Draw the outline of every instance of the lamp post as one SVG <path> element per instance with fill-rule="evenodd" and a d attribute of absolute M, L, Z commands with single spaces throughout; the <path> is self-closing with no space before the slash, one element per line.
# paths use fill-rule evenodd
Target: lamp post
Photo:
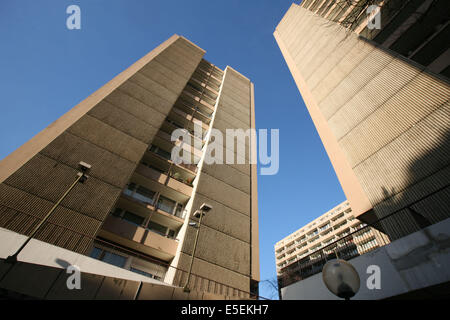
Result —
<path fill-rule="evenodd" d="M 26 246 L 35 236 L 42 226 L 56 209 L 59 205 L 66 197 L 75 186 L 78 182 L 83 183 L 89 178 L 86 174 L 92 166 L 82 161 L 78 165 L 80 170 L 77 174 L 77 178 L 75 180 L 67 190 L 62 196 L 54 205 L 46 215 L 41 221 L 33 230 L 31 234 L 27 239 L 16 252 L 12 255 L 8 256 L 4 262 L 13 263 L 17 262 L 17 258 L 19 254 Z"/>
<path fill-rule="evenodd" d="M 199 219 L 199 222 L 197 226 L 197 230 L 192 254 L 187 278 L 184 288 L 184 292 L 190 292 L 190 291 L 189 287 L 188 287 L 192 270 L 194 258 L 198 241 L 199 233 L 202 221 L 203 216 L 213 208 L 209 205 L 205 203 L 203 203 L 200 207 L 200 209 L 195 211 L 193 215 L 195 217 Z M 192 226 L 196 226 L 195 222 L 190 222 L 189 225 Z"/>
<path fill-rule="evenodd" d="M 359 290 L 360 286 L 360 278 L 356 270 L 353 265 L 346 261 L 341 259 L 334 259 L 327 262 L 323 268 L 322 273 L 322 277 L 323 281 L 328 289 L 335 295 L 346 300 L 350 300 Z"/>

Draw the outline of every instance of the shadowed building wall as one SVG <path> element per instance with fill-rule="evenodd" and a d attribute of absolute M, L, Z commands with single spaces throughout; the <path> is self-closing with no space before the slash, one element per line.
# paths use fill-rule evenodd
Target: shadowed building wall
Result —
<path fill-rule="evenodd" d="M 449 217 L 450 207 L 449 169 L 450 153 L 449 133 L 450 97 L 449 81 L 444 72 L 448 64 L 435 62 L 446 52 L 440 47 L 435 47 L 431 55 L 434 59 L 419 64 L 416 54 L 425 46 L 432 44 L 428 38 L 419 43 L 415 53 L 404 54 L 403 46 L 392 46 L 380 38 L 395 33 L 397 43 L 410 36 L 411 28 L 423 23 L 423 19 L 413 19 L 409 26 L 400 27 L 400 21 L 405 20 L 403 8 L 383 20 L 382 29 L 375 32 L 367 32 L 365 9 L 361 10 L 360 21 L 347 29 L 340 24 L 355 7 L 336 8 L 337 1 L 305 1 L 300 5 L 293 4 L 276 28 L 274 35 L 302 96 L 356 217 L 368 223 L 396 212 L 395 218 L 382 228 L 394 239 Z M 445 31 L 445 26 L 436 29 L 436 36 Z M 362 37 L 364 35 L 375 40 L 379 34 L 378 43 Z M 404 41 L 403 45 L 413 47 L 411 43 Z M 444 2 L 437 1 L 437 7 L 442 6 Z M 413 9 L 408 16 L 415 14 Z"/>

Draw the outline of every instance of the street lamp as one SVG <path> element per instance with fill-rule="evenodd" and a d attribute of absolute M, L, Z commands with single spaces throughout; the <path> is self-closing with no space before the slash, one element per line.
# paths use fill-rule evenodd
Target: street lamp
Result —
<path fill-rule="evenodd" d="M 335 295 L 346 300 L 350 300 L 358 291 L 360 287 L 360 279 L 358 273 L 353 265 L 346 261 L 341 259 L 334 259 L 327 262 L 323 268 L 322 273 L 322 277 L 325 284 L 328 289 Z"/>
<path fill-rule="evenodd" d="M 77 177 L 73 183 L 63 195 L 55 204 L 41 221 L 33 230 L 31 234 L 18 250 L 14 254 L 7 257 L 5 261 L 9 263 L 13 263 L 17 262 L 17 258 L 19 254 L 37 233 L 43 224 L 44 224 L 59 205 L 66 197 L 75 186 L 78 182 L 83 183 L 87 180 L 89 176 L 87 174 L 91 168 L 91 165 L 84 162 L 80 161 L 78 165 L 80 171 L 77 173 Z"/>
<path fill-rule="evenodd" d="M 189 226 L 193 226 L 193 227 L 197 226 L 197 230 L 195 239 L 194 244 L 193 252 L 191 258 L 188 274 L 186 282 L 184 288 L 184 292 L 190 292 L 190 290 L 188 287 L 192 270 L 193 263 L 196 249 L 198 241 L 199 233 L 202 221 L 203 216 L 212 209 L 212 206 L 208 204 L 204 203 L 200 206 L 200 209 L 195 211 L 193 215 L 195 217 L 199 219 L 198 227 L 195 222 L 189 222 Z"/>

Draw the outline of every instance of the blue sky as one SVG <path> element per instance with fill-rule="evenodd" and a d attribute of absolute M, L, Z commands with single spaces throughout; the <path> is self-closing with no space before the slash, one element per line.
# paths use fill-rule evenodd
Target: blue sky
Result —
<path fill-rule="evenodd" d="M 273 278 L 275 274 L 273 244 L 345 199 L 329 160 L 273 36 L 274 29 L 291 4 L 292 0 L 192 0 L 188 1 L 138 0 L 27 0 L 1 0 L 0 5 L 0 95 L 2 99 L 0 123 L 0 160 L 6 156 L 116 75 L 175 33 L 183 35 L 207 51 L 205 58 L 221 68 L 231 66 L 249 78 L 255 85 L 256 128 L 280 129 L 280 170 L 276 176 L 258 176 L 260 236 L 261 279 Z M 67 30 L 66 25 L 66 8 L 72 4 L 80 5 L 82 18 L 81 30 Z M 260 295 L 270 296 L 269 288 L 262 284 Z"/>

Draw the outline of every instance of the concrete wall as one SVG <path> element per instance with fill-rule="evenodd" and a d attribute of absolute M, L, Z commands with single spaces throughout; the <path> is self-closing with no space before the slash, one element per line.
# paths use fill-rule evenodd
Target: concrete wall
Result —
<path fill-rule="evenodd" d="M 15 264 L 6 263 L 4 259 L 15 252 L 25 240 L 25 236 L 6 229 L 0 228 L 0 276 L 0 296 L 7 294 L 6 297 L 15 298 L 57 299 L 96 300 L 203 300 L 229 299 L 232 297 L 193 290 L 189 293 L 183 292 L 183 288 L 173 286 L 110 264 L 34 239 L 28 244 L 18 257 L 19 262 Z M 81 275 L 81 290 L 69 290 L 66 284 L 68 277 L 72 275 L 65 271 L 69 265 L 80 267 Z"/>
<path fill-rule="evenodd" d="M 44 225 L 37 238 L 68 249 L 83 253 L 89 250 L 91 242 L 143 155 L 167 115 L 203 56 L 204 51 L 183 38 L 175 35 L 127 69 L 10 155 L 0 162 L 0 226 L 25 234 L 30 233 L 32 229 L 75 180 L 78 162 L 83 161 L 92 165 L 90 177 L 85 184 L 78 184 L 53 214 L 49 222 L 54 223 Z"/>
<path fill-rule="evenodd" d="M 353 299 L 369 300 L 382 299 L 399 295 L 408 292 L 421 289 L 450 281 L 450 218 L 427 228 L 397 240 L 385 246 L 353 259 L 349 261 L 356 269 L 360 277 L 360 289 Z M 313 276 L 281 289 L 282 298 L 286 300 L 318 299 L 323 300 L 331 300 L 338 299 L 326 287 L 322 279 L 322 272 Z M 374 265 L 380 267 L 380 289 L 368 289 L 367 280 L 372 273 L 367 272 L 369 266 Z"/>
<path fill-rule="evenodd" d="M 450 88 L 448 80 L 395 53 L 363 39 L 297 5 L 292 5 L 275 31 L 275 36 L 323 142 L 345 193 L 357 217 L 372 209 L 378 218 L 410 206 L 433 223 L 448 217 L 450 193 L 448 186 L 450 170 L 450 124 L 448 120 L 450 113 Z M 412 229 L 393 236 L 398 237 L 415 230 L 416 223 L 405 209 L 400 222 L 408 222 Z"/>
<path fill-rule="evenodd" d="M 192 208 L 199 208 L 203 202 L 210 204 L 214 207 L 203 219 L 193 265 L 193 273 L 246 292 L 250 292 L 250 279 L 259 280 L 259 264 L 257 236 L 257 207 L 251 204 L 252 195 L 257 193 L 252 189 L 252 176 L 248 150 L 241 160 L 246 164 L 203 164 L 194 197 Z M 227 67 L 222 85 L 212 126 L 221 132 L 225 139 L 226 129 L 241 129 L 246 130 L 252 126 L 252 85 L 250 81 L 231 68 Z M 178 268 L 187 270 L 190 262 L 196 230 L 195 228 L 188 227 L 179 259 Z M 219 143 L 219 149 L 223 150 L 224 158 L 228 149 L 235 155 L 238 150 L 231 145 L 227 145 L 224 140 L 224 145 Z M 193 278 L 192 285 L 208 287 L 207 281 Z M 228 288 L 211 288 L 213 292 L 223 293 Z M 245 144 L 247 151 L 249 146 L 249 140 Z M 256 232 L 254 225 L 252 230 L 252 223 L 256 225 Z"/>

